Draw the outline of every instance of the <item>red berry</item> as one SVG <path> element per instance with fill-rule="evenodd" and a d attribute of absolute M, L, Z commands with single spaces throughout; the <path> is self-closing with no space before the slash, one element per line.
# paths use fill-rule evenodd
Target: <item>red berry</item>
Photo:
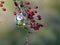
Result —
<path fill-rule="evenodd" d="M 37 30 L 39 30 L 39 28 L 37 24 L 36 23 L 34 29 Z"/>
<path fill-rule="evenodd" d="M 41 18 L 38 18 L 38 20 L 41 20 Z"/>
<path fill-rule="evenodd" d="M 35 23 L 30 23 L 31 28 L 34 28 L 35 27 Z"/>
<path fill-rule="evenodd" d="M 35 23 L 31 23 L 33 24 L 31 25 L 34 30 L 35 27 Z"/>
<path fill-rule="evenodd" d="M 41 17 L 39 14 L 37 17 Z"/>
<path fill-rule="evenodd" d="M 33 24 L 31 22 L 30 24 L 30 28 L 33 28 Z"/>
<path fill-rule="evenodd" d="M 28 11 L 31 13 L 34 11 L 32 10 Z"/>
<path fill-rule="evenodd" d="M 33 30 L 35 27 L 35 23 L 33 23 L 32 27 L 33 25 Z"/>
<path fill-rule="evenodd" d="M 33 12 L 32 15 L 35 15 Z"/>
<path fill-rule="evenodd" d="M 14 12 L 14 15 L 16 15 L 16 12 Z"/>
<path fill-rule="evenodd" d="M 34 13 L 37 13 L 37 10 L 34 10 Z"/>
<path fill-rule="evenodd" d="M 40 27 L 40 24 L 38 23 L 35 24 L 39 27 Z"/>
<path fill-rule="evenodd" d="M 33 19 L 31 19 L 31 22 L 35 22 L 35 20 Z"/>
<path fill-rule="evenodd" d="M 38 25 L 41 27 L 43 27 L 43 25 L 41 24 Z"/>
<path fill-rule="evenodd" d="M 34 15 L 34 11 L 32 10 L 29 11 L 29 12 L 32 17 Z"/>
<path fill-rule="evenodd" d="M 4 4 L 4 1 L 1 1 L 1 4 Z"/>
<path fill-rule="evenodd" d="M 31 3 L 27 1 L 26 0 L 25 4 L 28 5 Z"/>
<path fill-rule="evenodd" d="M 40 19 L 41 21 L 41 16 L 40 15 L 37 16 L 39 21 Z"/>
<path fill-rule="evenodd" d="M 39 30 L 39 28 L 35 27 L 34 30 Z"/>
<path fill-rule="evenodd" d="M 0 4 L 0 7 L 3 7 L 3 4 Z"/>
<path fill-rule="evenodd" d="M 37 6 L 33 7 L 36 9 L 39 7 Z"/>
<path fill-rule="evenodd" d="M 31 9 L 31 6 L 28 5 L 28 9 Z"/>
<path fill-rule="evenodd" d="M 31 11 L 29 10 L 31 9 L 27 9 L 27 12 Z"/>
<path fill-rule="evenodd" d="M 4 12 L 5 10 L 6 12 L 6 8 L 2 8 Z"/>
<path fill-rule="evenodd" d="M 21 13 L 21 10 L 19 8 L 18 13 Z"/>
<path fill-rule="evenodd" d="M 22 4 L 20 4 L 20 7 L 24 7 L 24 5 Z"/>
<path fill-rule="evenodd" d="M 29 15 L 26 17 L 31 20 L 31 19 L 35 18 L 33 16 Z"/>

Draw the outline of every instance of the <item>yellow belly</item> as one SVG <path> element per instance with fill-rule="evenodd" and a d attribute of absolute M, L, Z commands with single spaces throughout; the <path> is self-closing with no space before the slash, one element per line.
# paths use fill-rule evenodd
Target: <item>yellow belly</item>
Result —
<path fill-rule="evenodd" d="M 19 26 L 23 26 L 23 23 L 25 22 L 21 21 L 17 21 L 17 25 Z"/>

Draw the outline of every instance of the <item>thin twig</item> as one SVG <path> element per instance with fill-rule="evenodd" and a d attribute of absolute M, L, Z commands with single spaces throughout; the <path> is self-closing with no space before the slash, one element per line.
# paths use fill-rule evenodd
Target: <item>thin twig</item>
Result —
<path fill-rule="evenodd" d="M 26 41 L 26 45 L 29 45 L 29 33 L 27 31 Z"/>

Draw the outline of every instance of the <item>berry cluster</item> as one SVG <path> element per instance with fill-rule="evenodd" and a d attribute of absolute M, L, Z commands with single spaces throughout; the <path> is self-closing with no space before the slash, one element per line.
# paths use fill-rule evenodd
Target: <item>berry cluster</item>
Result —
<path fill-rule="evenodd" d="M 39 30 L 40 27 L 43 27 L 43 25 L 38 23 L 30 23 L 30 28 L 34 28 L 34 30 Z"/>
<path fill-rule="evenodd" d="M 4 1 L 0 1 L 0 6 L 4 12 L 5 10 L 6 12 L 6 8 L 3 7 L 4 3 Z"/>
<path fill-rule="evenodd" d="M 32 8 L 29 1 L 22 2 L 18 7 L 18 5 L 16 1 L 14 1 L 15 6 L 19 8 L 18 11 L 19 13 L 23 13 L 23 14 L 27 21 L 29 21 L 29 24 L 28 24 L 30 28 L 33 28 L 35 30 L 39 30 L 40 27 L 44 27 L 43 26 L 42 24 L 37 23 L 36 19 L 39 20 L 41 20 L 41 16 L 36 14 L 39 12 L 37 11 L 38 7 L 39 6 L 35 6 Z M 22 8 L 26 8 L 22 10 L 24 11 L 22 12 L 21 8 Z M 16 15 L 16 12 L 14 12 L 14 15 Z M 20 9 L 19 7 L 20 5 Z M 33 10 L 33 8 L 34 8 L 34 9 Z"/>

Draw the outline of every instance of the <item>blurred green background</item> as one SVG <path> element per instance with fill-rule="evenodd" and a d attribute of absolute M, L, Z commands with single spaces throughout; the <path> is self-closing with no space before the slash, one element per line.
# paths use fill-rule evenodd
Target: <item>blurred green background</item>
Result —
<path fill-rule="evenodd" d="M 32 6 L 37 5 L 39 6 L 38 12 L 39 11 L 38 13 L 42 16 L 42 20 L 39 22 L 45 26 L 41 28 L 40 29 L 38 32 L 30 34 L 29 37 L 29 45 L 60 45 L 60 0 L 28 0 L 30 1 Z M 1 7 L 0 10 L 0 45 L 26 45 L 25 42 L 26 35 L 24 29 L 20 29 L 23 30 L 23 33 L 18 31 L 19 29 L 16 28 L 15 20 L 15 16 L 13 14 L 14 10 L 15 12 L 15 7 L 13 3 L 13 0 L 4 0 L 5 2 L 4 7 L 6 7 L 7 11 L 3 12 L 5 11 L 2 11 Z M 16 10 L 17 12 L 17 9 Z"/>

